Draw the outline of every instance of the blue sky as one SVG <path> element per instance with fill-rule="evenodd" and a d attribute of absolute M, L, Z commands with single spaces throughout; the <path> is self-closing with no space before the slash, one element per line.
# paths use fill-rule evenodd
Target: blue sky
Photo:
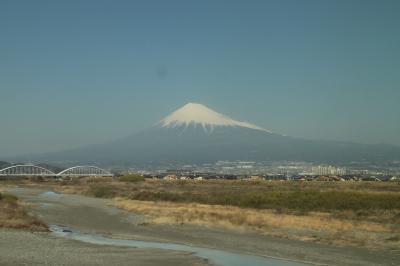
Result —
<path fill-rule="evenodd" d="M 367 143 L 388 143 L 400 145 L 400 1 L 318 1 L 233 1 L 77 1 L 38 1 L 1 0 L 0 5 L 0 107 L 1 121 L 0 156 L 55 150 L 102 142 L 131 134 L 152 125 L 168 113 L 190 101 L 202 103 L 220 112 L 236 119 L 249 121 L 278 133 L 313 139 L 346 140 Z"/>

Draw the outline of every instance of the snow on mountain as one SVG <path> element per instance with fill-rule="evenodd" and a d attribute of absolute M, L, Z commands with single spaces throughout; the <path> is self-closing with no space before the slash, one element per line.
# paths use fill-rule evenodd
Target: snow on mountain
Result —
<path fill-rule="evenodd" d="M 233 126 L 242 127 L 259 130 L 271 133 L 270 131 L 247 122 L 239 121 L 235 120 L 216 112 L 209 108 L 201 104 L 195 103 L 188 103 L 182 107 L 160 121 L 159 124 L 162 127 L 167 128 L 182 127 L 182 126 L 186 128 L 192 125 L 195 127 L 199 125 L 203 128 L 205 132 L 212 132 L 215 126 Z"/>

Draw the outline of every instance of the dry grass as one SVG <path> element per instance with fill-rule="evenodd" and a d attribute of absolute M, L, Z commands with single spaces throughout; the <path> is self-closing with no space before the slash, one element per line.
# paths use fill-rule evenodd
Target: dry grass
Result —
<path fill-rule="evenodd" d="M 163 217 L 162 221 L 170 221 L 175 223 L 196 221 L 202 224 L 207 223 L 212 225 L 217 224 L 221 221 L 224 224 L 228 223 L 235 226 L 238 225 L 248 226 L 254 228 L 263 228 L 278 227 L 300 229 L 325 230 L 334 233 L 341 231 L 360 230 L 368 232 L 390 232 L 390 228 L 386 226 L 377 224 L 362 222 L 356 224 L 349 221 L 336 219 L 325 213 L 311 213 L 307 215 L 295 215 L 278 213 L 272 210 L 262 210 L 246 209 L 230 206 L 231 207 L 216 205 L 190 204 L 159 202 L 144 201 L 126 200 L 118 198 L 116 201 L 116 206 L 127 210 L 158 217 L 154 219 L 155 222 L 159 221 L 159 217 Z"/>
<path fill-rule="evenodd" d="M 392 248 L 398 248 L 398 242 L 394 241 L 384 241 L 388 238 L 394 238 L 400 235 L 399 228 L 394 229 L 393 225 L 338 219 L 327 213 L 310 213 L 306 215 L 298 215 L 279 213 L 273 210 L 263 210 L 247 209 L 231 206 L 210 205 L 191 203 L 176 203 L 144 201 L 129 200 L 118 198 L 115 202 L 115 206 L 129 211 L 146 215 L 149 217 L 148 223 L 161 224 L 191 224 L 212 227 L 219 227 L 244 231 L 253 231 L 268 235 L 286 238 L 317 241 L 326 243 L 345 244 L 378 248 L 387 248 L 388 244 Z"/>
<path fill-rule="evenodd" d="M 285 238 L 305 240 L 328 243 L 400 250 L 400 182 L 304 182 L 209 180 L 198 181 L 192 180 L 147 180 L 140 182 L 123 182 L 111 179 L 105 180 L 82 179 L 58 183 L 53 188 L 61 192 L 75 193 L 104 198 L 119 198 L 116 202 L 117 207 L 149 216 L 149 223 L 162 223 L 191 224 L 255 232 Z"/>
<path fill-rule="evenodd" d="M 28 229 L 34 231 L 47 231 L 47 226 L 42 222 L 34 217 L 30 216 L 26 211 L 24 207 L 20 201 L 14 196 L 2 193 L 0 193 L 0 228 Z"/>

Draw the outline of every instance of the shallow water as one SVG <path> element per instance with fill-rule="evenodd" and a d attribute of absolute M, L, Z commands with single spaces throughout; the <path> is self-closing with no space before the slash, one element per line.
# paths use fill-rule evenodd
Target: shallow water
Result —
<path fill-rule="evenodd" d="M 58 198 L 62 197 L 62 194 L 57 193 L 52 191 L 48 191 L 43 193 L 40 195 L 48 198 Z"/>
<path fill-rule="evenodd" d="M 223 266 L 244 266 L 242 265 L 251 266 L 294 266 L 309 265 L 307 264 L 297 262 L 264 257 L 233 253 L 229 252 L 212 249 L 202 248 L 184 245 L 167 243 L 143 241 L 116 239 L 108 238 L 101 235 L 87 234 L 83 234 L 66 226 L 58 225 L 51 225 L 50 228 L 54 235 L 93 244 L 118 246 L 122 247 L 143 248 L 148 248 L 163 249 L 187 252 L 194 253 L 194 255 L 207 260 L 216 265 Z"/>

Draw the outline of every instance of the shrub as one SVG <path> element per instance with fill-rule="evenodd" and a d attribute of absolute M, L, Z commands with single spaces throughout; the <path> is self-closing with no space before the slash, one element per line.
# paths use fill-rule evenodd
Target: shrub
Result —
<path fill-rule="evenodd" d="M 128 174 L 130 175 L 125 175 L 120 177 L 119 180 L 123 182 L 140 182 L 145 180 L 146 179 L 142 176 L 137 174 Z"/>
<path fill-rule="evenodd" d="M 14 204 L 16 204 L 18 199 L 16 196 L 8 194 L 1 194 L 0 192 L 0 200 L 5 203 Z"/>
<path fill-rule="evenodd" d="M 117 193 L 116 192 L 114 188 L 110 186 L 101 184 L 94 184 L 89 186 L 88 194 L 92 195 L 99 198 L 111 198 L 115 197 Z"/>

